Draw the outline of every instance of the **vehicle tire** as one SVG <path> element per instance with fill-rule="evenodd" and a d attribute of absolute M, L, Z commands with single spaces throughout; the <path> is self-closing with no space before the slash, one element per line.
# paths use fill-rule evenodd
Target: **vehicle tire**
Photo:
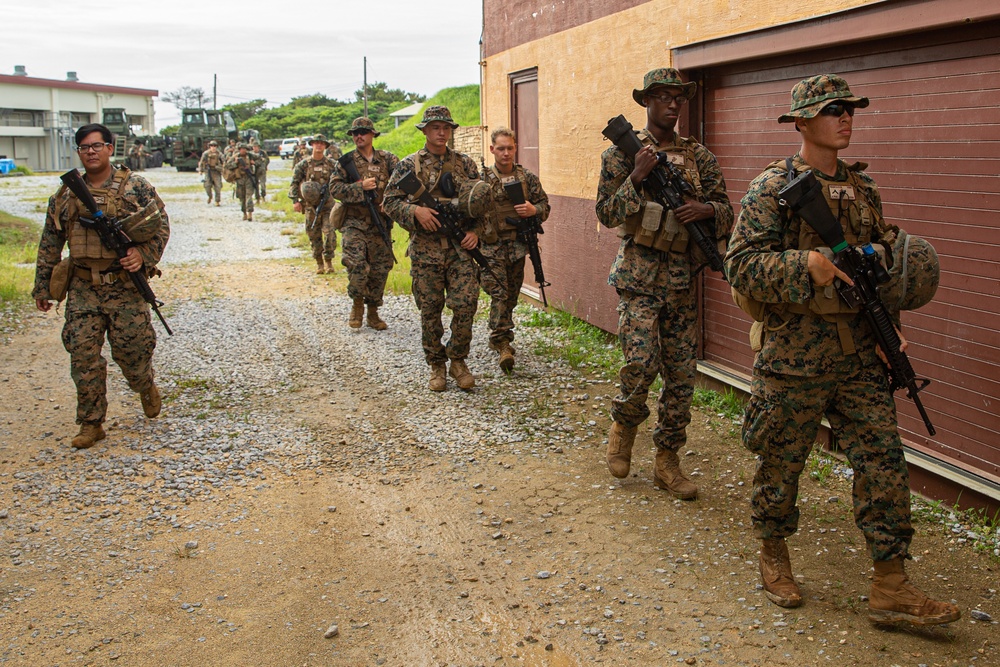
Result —
<path fill-rule="evenodd" d="M 158 150 L 152 152 L 147 159 L 147 168 L 157 168 L 163 166 L 163 153 Z"/>

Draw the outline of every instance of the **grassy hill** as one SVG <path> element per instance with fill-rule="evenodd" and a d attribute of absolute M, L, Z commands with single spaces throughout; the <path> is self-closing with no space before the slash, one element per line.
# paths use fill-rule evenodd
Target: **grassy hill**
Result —
<path fill-rule="evenodd" d="M 480 124 L 480 88 L 478 84 L 442 89 L 425 103 L 418 114 L 390 132 L 383 132 L 381 136 L 374 140 L 374 148 L 387 150 L 402 158 L 422 148 L 424 144 L 424 134 L 414 126 L 421 120 L 423 112 L 428 106 L 443 105 L 449 108 L 455 121 L 463 126 Z"/>

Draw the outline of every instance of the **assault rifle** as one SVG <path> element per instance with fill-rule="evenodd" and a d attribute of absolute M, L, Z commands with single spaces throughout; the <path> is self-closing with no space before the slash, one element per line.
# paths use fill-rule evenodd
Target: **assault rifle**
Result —
<path fill-rule="evenodd" d="M 657 152 L 657 164 L 642 183 L 657 202 L 667 208 L 674 210 L 685 204 L 685 197 L 695 199 L 696 193 L 677 167 L 670 162 L 665 152 Z M 714 224 L 708 233 L 699 220 L 683 225 L 706 258 L 706 262 L 695 271 L 696 274 L 707 264 L 711 269 L 720 273 L 726 279 L 723 263 L 723 259 L 716 246 Z M 634 163 L 635 156 L 643 146 L 632 126 L 622 114 L 609 121 L 602 134 L 611 141 Z"/>
<path fill-rule="evenodd" d="M 315 211 L 312 219 L 307 226 L 308 231 L 313 230 L 329 197 L 329 184 L 327 183 L 322 186 L 320 198 L 314 211 Z"/>
<path fill-rule="evenodd" d="M 259 184 L 255 174 L 255 169 L 250 167 L 244 159 L 243 157 L 237 156 L 237 164 L 243 169 L 244 173 L 250 180 L 253 187 L 255 198 L 259 199 L 260 196 L 259 191 Z"/>
<path fill-rule="evenodd" d="M 390 230 L 392 221 L 384 221 L 378 211 L 377 196 L 375 190 L 364 190 L 364 196 L 365 202 L 372 220 L 380 234 L 387 247 L 393 255 L 393 263 L 398 262 L 393 252 L 393 247 Z M 338 158 L 339 163 L 345 171 L 348 178 L 353 182 L 360 182 L 362 179 L 356 165 L 353 150 Z"/>
<path fill-rule="evenodd" d="M 929 434 L 933 436 L 936 432 L 917 394 L 931 382 L 927 378 L 917 378 L 906 354 L 900 350 L 901 340 L 890 316 L 878 293 L 878 285 L 887 282 L 890 278 L 870 243 L 857 248 L 847 244 L 840 222 L 833 216 L 823 194 L 823 189 L 811 170 L 796 177 L 779 192 L 779 199 L 812 227 L 833 252 L 835 266 L 840 269 L 854 282 L 853 286 L 837 279 L 833 282 L 839 295 L 850 308 L 858 308 L 863 315 L 887 361 L 891 393 L 906 387 L 908 397 L 914 402 Z"/>
<path fill-rule="evenodd" d="M 416 196 L 420 204 L 435 211 L 437 219 L 441 226 L 441 231 L 460 245 L 467 233 L 461 229 L 466 217 L 451 203 L 439 202 L 429 193 L 412 171 L 407 171 L 398 182 L 398 187 L 405 193 L 411 196 Z M 487 259 L 477 247 L 466 251 L 481 268 L 489 273 L 499 283 L 499 278 L 490 266 Z M 448 197 L 454 197 L 456 193 L 450 172 L 441 176 L 441 192 Z"/>
<path fill-rule="evenodd" d="M 117 255 L 119 259 L 126 257 L 129 248 L 136 246 L 123 230 L 119 219 L 106 216 L 99 208 L 96 201 L 75 167 L 59 178 L 87 208 L 91 216 L 79 216 L 79 222 L 84 228 L 96 231 L 102 244 Z M 137 271 L 126 271 L 144 301 L 149 304 L 161 322 L 168 335 L 174 335 L 158 308 L 164 303 L 157 300 L 149 285 L 147 276 L 143 268 Z"/>
<path fill-rule="evenodd" d="M 533 270 L 535 279 L 545 308 L 548 306 L 544 288 L 552 284 L 545 280 L 538 244 L 538 235 L 545 233 L 536 215 L 527 218 L 515 217 L 508 217 L 504 220 L 516 229 L 518 239 L 528 247 L 528 254 Z M 504 184 L 504 189 L 508 197 L 515 205 L 525 204 L 522 184 L 518 182 Z"/>

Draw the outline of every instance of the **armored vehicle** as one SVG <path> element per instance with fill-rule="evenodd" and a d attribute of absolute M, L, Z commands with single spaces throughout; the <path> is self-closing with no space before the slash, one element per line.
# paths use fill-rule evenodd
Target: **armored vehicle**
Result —
<path fill-rule="evenodd" d="M 178 135 L 172 146 L 173 150 L 173 164 L 178 171 L 195 171 L 202 153 L 208 148 L 208 143 L 215 138 L 221 148 L 225 148 L 230 138 L 239 142 L 242 137 L 231 114 L 227 111 L 197 108 L 184 108 L 182 112 L 182 120 Z"/>
<path fill-rule="evenodd" d="M 102 122 L 115 136 L 115 142 L 113 160 L 120 163 L 125 163 L 132 168 L 138 168 L 138 165 L 129 164 L 129 154 L 134 144 L 138 142 L 143 143 L 147 154 L 144 167 L 158 167 L 170 162 L 172 153 L 170 148 L 171 140 L 165 137 L 156 135 L 135 135 L 126 112 L 124 108 L 104 108 L 102 116 Z"/>

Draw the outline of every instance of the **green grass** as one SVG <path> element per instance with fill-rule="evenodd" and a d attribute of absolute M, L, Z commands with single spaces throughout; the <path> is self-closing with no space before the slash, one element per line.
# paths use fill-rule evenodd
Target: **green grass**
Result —
<path fill-rule="evenodd" d="M 742 396 L 729 387 L 723 394 L 712 390 L 695 387 L 692 406 L 702 408 L 722 415 L 729 420 L 739 420 L 744 412 L 744 402 Z"/>
<path fill-rule="evenodd" d="M 388 275 L 385 292 L 390 294 L 399 295 L 409 295 L 412 291 L 412 283 L 410 275 L 411 260 L 406 255 L 406 251 L 409 241 L 409 233 L 398 225 L 393 225 L 392 236 L 395 257 L 397 261 Z"/>
<path fill-rule="evenodd" d="M 970 544 L 975 551 L 992 557 L 996 561 L 1000 561 L 1000 510 L 994 513 L 989 513 L 984 509 L 970 508 L 964 510 L 960 508 L 961 495 L 952 507 L 940 501 L 914 497 L 912 504 L 912 515 L 914 522 L 946 527 L 957 542 Z"/>
<path fill-rule="evenodd" d="M 605 380 L 612 381 L 616 376 L 619 369 L 624 362 L 616 337 L 568 313 L 560 311 L 543 311 L 522 303 L 518 307 L 522 313 L 528 311 L 525 317 L 519 321 L 519 325 L 530 328 L 552 328 L 557 330 L 556 335 L 547 336 L 535 346 L 535 352 L 544 355 L 553 354 L 563 359 L 574 368 L 588 367 Z"/>
<path fill-rule="evenodd" d="M 36 223 L 0 211 L 0 303 L 25 303 L 29 301 L 34 279 L 34 271 L 40 228 Z"/>
<path fill-rule="evenodd" d="M 448 107 L 455 122 L 462 126 L 480 125 L 480 92 L 478 83 L 464 86 L 443 89 L 428 100 L 417 114 L 390 132 L 384 133 L 373 141 L 374 148 L 390 151 L 402 159 L 424 146 L 424 134 L 414 126 L 422 119 L 423 112 L 428 106 L 443 105 Z"/>

